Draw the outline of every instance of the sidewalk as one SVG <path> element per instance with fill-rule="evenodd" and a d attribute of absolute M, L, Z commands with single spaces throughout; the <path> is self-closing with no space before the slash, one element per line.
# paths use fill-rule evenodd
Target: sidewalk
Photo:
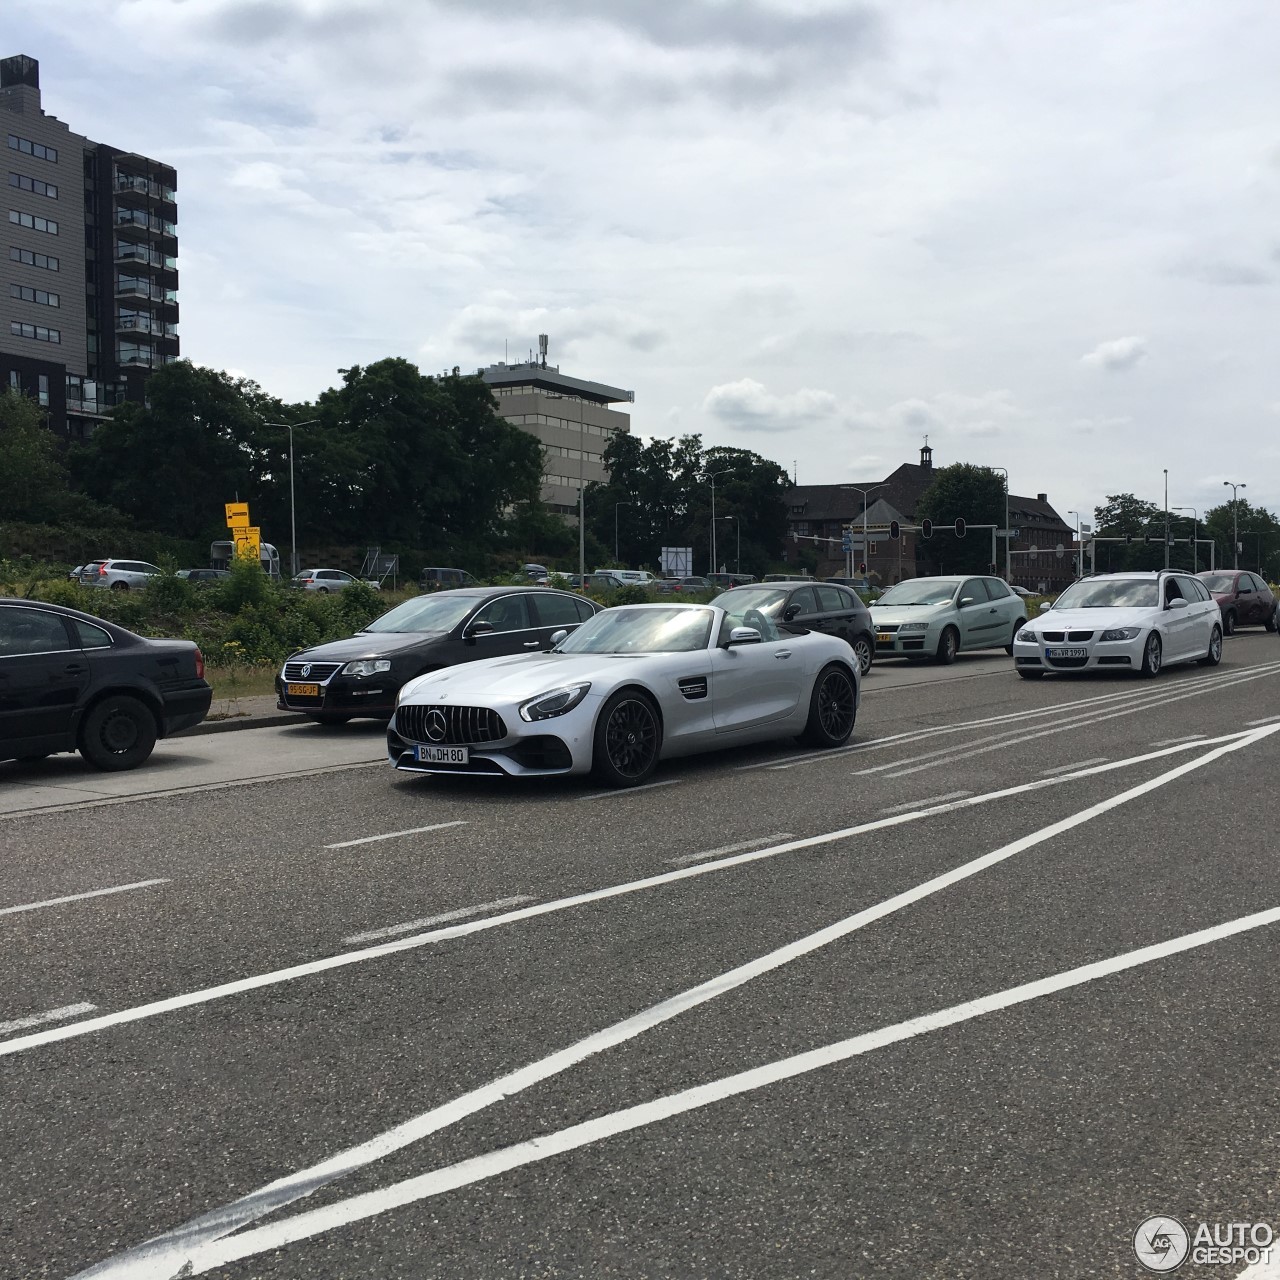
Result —
<path fill-rule="evenodd" d="M 275 695 L 267 695 L 233 698 L 215 695 L 208 714 L 203 722 L 174 736 L 179 737 L 236 730 L 306 723 L 304 716 L 293 712 L 284 712 L 277 709 Z"/>

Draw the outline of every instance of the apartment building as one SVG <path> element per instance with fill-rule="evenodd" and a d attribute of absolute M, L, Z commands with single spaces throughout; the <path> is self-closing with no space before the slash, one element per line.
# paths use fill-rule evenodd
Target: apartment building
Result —
<path fill-rule="evenodd" d="M 476 371 L 493 390 L 501 417 L 534 435 L 542 444 L 545 456 L 542 498 L 554 512 L 567 516 L 577 516 L 579 488 L 594 481 L 608 481 L 608 472 L 603 460 L 604 450 L 615 433 L 630 433 L 630 414 L 608 407 L 613 404 L 634 402 L 634 392 L 566 375 L 546 363 L 547 335 L 539 335 L 540 355 L 524 363 L 499 363 Z"/>
<path fill-rule="evenodd" d="M 142 398 L 144 380 L 154 368 L 179 358 L 176 173 L 171 166 L 85 137 L 42 109 L 38 61 L 22 55 L 0 59 L 0 131 L 5 137 L 5 246 L 0 258 L 0 385 L 23 390 L 47 409 L 49 426 L 63 435 L 85 437 L 115 403 Z"/>

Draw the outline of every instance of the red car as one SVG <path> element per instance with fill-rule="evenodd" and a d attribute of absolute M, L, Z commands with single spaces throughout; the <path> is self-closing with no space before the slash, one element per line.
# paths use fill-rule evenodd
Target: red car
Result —
<path fill-rule="evenodd" d="M 1224 634 L 1231 635 L 1237 626 L 1260 625 L 1273 632 L 1277 630 L 1277 599 L 1266 582 L 1259 575 L 1239 570 L 1204 571 L 1198 575 L 1219 605 L 1222 613 Z"/>

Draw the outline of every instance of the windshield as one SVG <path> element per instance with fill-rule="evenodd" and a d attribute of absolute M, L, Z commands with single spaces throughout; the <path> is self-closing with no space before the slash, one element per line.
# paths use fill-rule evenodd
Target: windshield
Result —
<path fill-rule="evenodd" d="M 946 604 L 952 600 L 958 585 L 957 579 L 916 579 L 898 584 L 890 588 L 874 602 L 878 606 L 892 605 L 901 606 L 922 606 Z"/>
<path fill-rule="evenodd" d="M 728 613 L 733 626 L 744 625 L 743 618 L 747 610 L 757 610 L 768 617 L 776 619 L 780 617 L 782 608 L 788 594 L 785 590 L 762 588 L 753 589 L 735 589 L 725 593 L 716 599 L 716 604 Z"/>
<path fill-rule="evenodd" d="M 456 591 L 417 597 L 407 601 L 371 622 L 361 630 L 366 633 L 407 633 L 448 631 L 464 618 L 478 603 L 478 597 Z"/>
<path fill-rule="evenodd" d="M 1234 580 L 1231 575 L 1217 574 L 1203 577 L 1202 581 L 1210 592 L 1229 593 L 1234 590 Z"/>
<path fill-rule="evenodd" d="M 1156 608 L 1159 604 L 1159 586 L 1157 581 L 1144 579 L 1114 579 L 1078 582 L 1067 588 L 1054 603 L 1054 609 L 1104 608 L 1109 607 L 1135 607 Z"/>
<path fill-rule="evenodd" d="M 560 644 L 559 652 L 588 654 L 686 652 L 706 648 L 714 615 L 711 610 L 702 608 L 615 607 L 601 612 L 583 624 Z"/>

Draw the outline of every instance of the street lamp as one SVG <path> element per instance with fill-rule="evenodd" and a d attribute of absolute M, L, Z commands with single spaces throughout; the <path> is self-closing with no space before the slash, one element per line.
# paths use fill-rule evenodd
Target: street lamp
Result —
<path fill-rule="evenodd" d="M 293 428 L 317 424 L 320 420 L 314 419 L 296 423 L 263 422 L 263 426 L 287 428 L 289 435 L 289 470 L 290 492 L 291 554 L 291 576 L 296 576 L 299 571 L 297 561 L 296 538 L 296 518 L 294 472 L 294 453 Z"/>
<path fill-rule="evenodd" d="M 1005 580 L 1010 582 L 1011 574 L 1011 531 L 1009 521 L 1009 476 L 1006 468 L 997 466 L 987 468 L 995 472 L 1001 472 L 1004 477 L 1005 514 L 1004 518 L 1005 558 Z"/>
<path fill-rule="evenodd" d="M 1246 488 L 1247 484 L 1243 482 L 1238 483 L 1224 481 L 1224 486 L 1232 488 L 1233 492 L 1232 504 L 1233 524 L 1233 569 L 1239 569 L 1238 558 L 1239 543 L 1238 536 L 1238 515 L 1236 495 L 1238 489 Z"/>
<path fill-rule="evenodd" d="M 1191 540 L 1193 549 L 1193 576 L 1198 570 L 1198 547 L 1197 543 L 1198 533 L 1198 512 L 1196 508 L 1182 507 L 1174 507 L 1170 510 L 1185 511 L 1191 511 L 1194 519 L 1193 526 L 1193 535 Z"/>
<path fill-rule="evenodd" d="M 863 553 L 865 557 L 868 553 L 868 527 L 867 520 L 868 496 L 881 488 L 888 487 L 888 481 L 865 490 L 855 485 L 844 485 L 840 488 L 857 492 L 862 496 L 862 531 Z M 846 566 L 850 571 L 847 576 L 852 577 L 852 551 Z"/>
<path fill-rule="evenodd" d="M 634 500 L 625 500 L 620 502 L 615 503 L 615 563 L 620 564 L 618 527 L 618 510 L 621 505 L 634 505 Z"/>
<path fill-rule="evenodd" d="M 716 572 L 715 486 L 715 481 L 718 476 L 732 473 L 733 468 L 726 468 L 717 472 L 707 473 L 711 483 L 711 519 L 710 572 Z"/>
<path fill-rule="evenodd" d="M 1168 486 L 1168 468 L 1163 469 L 1164 479 L 1164 567 L 1166 571 L 1170 568 L 1169 539 L 1170 526 L 1169 521 Z"/>
<path fill-rule="evenodd" d="M 737 516 L 731 515 L 719 518 L 725 521 L 731 521 L 735 522 L 736 538 L 735 575 L 740 575 L 740 543 L 741 523 Z"/>

